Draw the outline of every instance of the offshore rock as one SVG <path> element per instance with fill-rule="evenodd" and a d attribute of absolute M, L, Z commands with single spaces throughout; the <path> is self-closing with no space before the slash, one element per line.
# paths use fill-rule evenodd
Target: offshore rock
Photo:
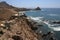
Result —
<path fill-rule="evenodd" d="M 35 10 L 41 10 L 40 7 L 36 7 L 38 8 L 35 8 Z"/>

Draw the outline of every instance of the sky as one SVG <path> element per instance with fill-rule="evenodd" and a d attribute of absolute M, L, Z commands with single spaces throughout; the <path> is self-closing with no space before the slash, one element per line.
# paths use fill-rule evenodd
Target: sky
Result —
<path fill-rule="evenodd" d="M 5 1 L 9 4 L 17 7 L 21 7 L 30 8 L 34 8 L 40 6 L 38 7 L 45 8 L 60 8 L 60 0 L 0 0 L 0 2 L 3 1 Z"/>

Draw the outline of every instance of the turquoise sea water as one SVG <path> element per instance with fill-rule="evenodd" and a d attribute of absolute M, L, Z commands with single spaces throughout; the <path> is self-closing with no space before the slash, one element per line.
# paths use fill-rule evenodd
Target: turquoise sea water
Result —
<path fill-rule="evenodd" d="M 48 19 L 55 19 L 53 20 L 57 19 L 55 20 L 60 20 L 60 8 L 42 8 L 42 10 L 40 11 L 30 11 L 26 13 L 28 16 L 40 17 L 40 16 L 45 18 Z"/>
<path fill-rule="evenodd" d="M 38 10 L 38 11 L 27 11 L 26 14 L 28 17 L 32 17 L 34 20 L 38 20 L 39 21 L 40 20 L 39 17 L 42 17 L 44 20 L 53 20 L 54 21 L 54 20 L 59 20 L 60 21 L 60 8 L 42 8 L 41 10 Z M 50 31 L 51 30 L 54 31 L 55 34 L 57 39 L 57 40 L 60 40 L 60 23 L 59 26 L 53 27 L 51 28 L 51 27 L 49 27 L 48 25 L 44 25 L 43 29 L 41 29 L 41 27 L 38 29 L 43 30 L 43 32 Z M 44 29 L 44 30 L 43 29 Z"/>

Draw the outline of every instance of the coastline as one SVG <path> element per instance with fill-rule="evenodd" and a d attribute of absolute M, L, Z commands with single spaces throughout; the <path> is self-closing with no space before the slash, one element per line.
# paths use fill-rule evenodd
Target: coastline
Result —
<path fill-rule="evenodd" d="M 21 40 L 44 40 L 44 37 L 51 36 L 51 32 L 48 32 L 47 34 L 39 33 L 37 32 L 38 27 L 35 27 L 36 26 L 35 23 L 37 23 L 34 21 L 33 23 L 30 19 L 27 19 L 28 16 L 27 15 L 26 16 L 24 12 L 19 12 L 19 13 L 15 14 L 14 15 L 11 15 L 11 17 L 8 16 L 9 17 L 8 20 L 7 19 L 2 21 L 1 19 L 0 23 L 1 25 L 0 26 L 2 26 L 1 28 L 1 31 L 0 32 L 4 33 L 0 35 L 2 37 L 0 38 L 1 40 L 6 39 L 6 40 L 12 40 L 15 39 L 14 37 L 15 37 Z M 42 25 L 39 25 L 39 26 L 42 26 Z M 5 36 L 7 36 L 6 38 Z M 7 35 L 7 34 L 9 34 Z M 31 37 L 33 37 L 31 38 Z M 21 14 L 20 13 L 21 13 Z M 30 20 L 30 21 L 29 20 Z M 2 22 L 2 23 L 1 23 Z M 4 26 L 3 26 L 4 25 Z M 8 35 L 9 35 L 9 36 Z M 53 37 L 52 37 L 53 38 Z"/>
<path fill-rule="evenodd" d="M 53 36 L 53 32 L 49 32 L 45 34 L 42 33 L 42 31 L 37 31 L 38 30 L 38 27 L 37 26 L 39 26 L 40 27 L 43 26 L 42 24 L 37 24 L 37 22 L 35 22 L 34 20 L 33 21 L 29 19 L 27 19 L 28 16 L 23 11 L 29 11 L 29 10 L 33 10 L 33 11 L 42 10 L 38 7 L 36 9 L 17 8 L 9 5 L 8 4 L 6 5 L 6 3 L 5 2 L 2 2 L 3 4 L 2 6 L 0 5 L 1 7 L 0 7 L 0 10 L 1 12 L 0 12 L 0 40 L 45 40 L 45 39 L 49 40 L 50 39 L 50 40 L 55 40 L 55 38 L 51 36 Z M 6 7 L 4 7 L 4 4 Z M 55 21 L 54 23 L 56 23 Z M 8 5 L 8 6 L 7 5 Z M 3 6 L 3 7 L 2 7 Z M 19 11 L 20 11 L 20 12 Z M 22 11 L 22 12 L 21 11 Z M 60 22 L 59 22 L 60 23 Z"/>
<path fill-rule="evenodd" d="M 2 24 L 0 25 L 1 28 L 0 28 L 1 31 L 0 32 L 1 35 L 0 35 L 1 37 L 0 37 L 0 40 L 6 39 L 6 40 L 13 40 L 13 39 L 15 40 L 15 39 L 17 39 L 17 40 L 20 39 L 20 40 L 38 40 L 38 35 L 30 28 L 31 26 L 28 26 L 31 25 L 26 18 L 25 15 L 18 16 L 16 15 L 16 16 L 12 16 L 12 17 L 11 16 L 9 20 L 6 19 L 6 20 L 3 21 L 1 20 L 0 23 Z M 3 32 L 1 33 L 1 32 Z M 2 23 L 1 22 L 2 22 Z M 29 24 L 29 25 L 28 24 Z M 4 25 L 4 26 L 3 26 Z M 6 37 L 5 37 L 6 36 Z M 16 38 L 15 37 L 16 37 Z M 31 38 L 32 37 L 32 38 Z M 41 37 L 40 38 L 41 38 Z"/>
<path fill-rule="evenodd" d="M 54 31 L 48 31 L 47 33 L 45 29 L 40 27 L 43 27 L 43 26 L 45 23 L 43 23 L 44 21 L 43 22 L 39 22 L 39 20 L 42 21 L 40 18 L 42 18 L 41 16 L 38 20 L 37 18 L 33 18 L 33 17 L 27 17 L 27 18 L 31 23 L 33 25 L 34 28 L 34 32 L 42 36 L 41 36 L 43 40 L 50 40 L 51 39 L 51 40 L 57 40 L 57 38 L 55 37 L 55 34 Z M 45 30 L 45 32 L 43 31 L 42 30 Z M 46 23 L 49 21 L 46 22 L 46 20 L 45 21 Z M 42 29 L 42 30 L 39 29 Z M 36 25 L 36 24 L 38 24 Z M 48 30 L 48 29 L 47 29 Z M 45 32 L 46 32 L 46 33 Z M 45 38 L 44 37 L 45 37 Z"/>

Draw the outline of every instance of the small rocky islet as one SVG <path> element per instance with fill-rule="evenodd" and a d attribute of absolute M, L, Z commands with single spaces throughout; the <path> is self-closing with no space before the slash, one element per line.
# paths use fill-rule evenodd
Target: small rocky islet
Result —
<path fill-rule="evenodd" d="M 0 40 L 46 40 L 47 39 L 48 40 L 49 37 L 49 40 L 54 40 L 56 39 L 52 37 L 52 34 L 54 33 L 49 32 L 46 34 L 41 33 L 37 33 L 36 30 L 39 28 L 34 26 L 36 24 L 32 24 L 32 22 L 27 19 L 27 17 L 23 12 L 19 13 L 19 11 L 25 11 L 25 9 L 20 9 L 9 5 L 5 2 L 0 2 Z M 40 8 L 38 7 L 34 10 L 40 10 Z M 43 25 L 38 25 L 41 26 Z M 20 14 L 20 15 L 19 16 L 19 14 Z"/>

